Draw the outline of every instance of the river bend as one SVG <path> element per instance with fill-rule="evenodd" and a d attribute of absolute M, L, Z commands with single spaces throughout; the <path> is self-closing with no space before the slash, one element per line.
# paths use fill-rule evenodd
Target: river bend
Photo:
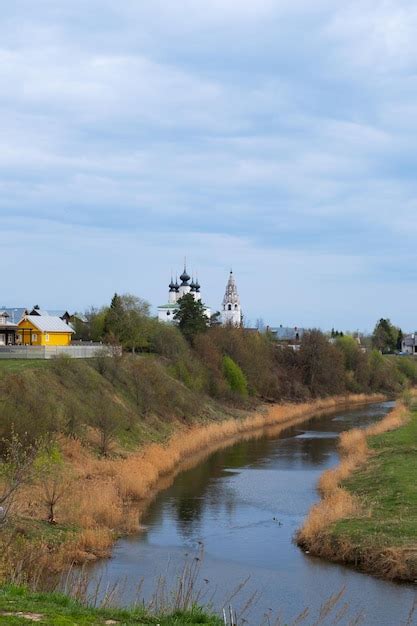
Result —
<path fill-rule="evenodd" d="M 305 554 L 293 543 L 292 538 L 312 505 L 317 501 L 316 483 L 322 472 L 338 463 L 337 438 L 341 431 L 358 426 L 365 427 L 387 413 L 394 403 L 385 402 L 312 419 L 301 426 L 289 428 L 276 435 L 266 433 L 262 437 L 240 442 L 213 454 L 198 466 L 177 476 L 171 486 L 158 495 L 143 518 L 144 531 L 139 535 L 121 539 L 116 543 L 111 559 L 93 565 L 92 573 L 101 577 L 103 583 L 111 585 L 117 580 L 123 581 L 122 605 L 135 601 L 138 582 L 144 578 L 141 594 L 149 598 L 159 576 L 167 571 L 168 579 L 184 560 L 197 552 L 203 544 L 205 553 L 202 565 L 200 583 L 207 586 L 206 599 L 211 598 L 217 609 L 239 582 L 250 577 L 239 598 L 232 601 L 238 608 L 254 591 L 260 596 L 246 616 L 250 625 L 260 624 L 267 612 L 291 619 L 307 606 L 313 615 L 328 596 L 344 587 L 351 614 L 363 613 L 365 626 L 396 626 L 404 623 L 416 593 L 416 587 L 385 582 L 345 567 L 329 563 Z"/>

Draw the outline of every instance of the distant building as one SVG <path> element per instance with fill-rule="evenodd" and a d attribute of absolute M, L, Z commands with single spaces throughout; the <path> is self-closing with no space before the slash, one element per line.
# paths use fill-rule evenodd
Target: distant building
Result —
<path fill-rule="evenodd" d="M 184 264 L 184 269 L 180 277 L 181 282 L 179 285 L 177 279 L 174 284 L 172 276 L 169 286 L 168 303 L 158 306 L 158 320 L 164 322 L 173 323 L 175 314 L 179 308 L 178 301 L 185 295 L 189 293 L 193 296 L 195 300 L 201 301 L 201 295 L 200 291 L 201 287 L 197 279 L 192 279 L 189 275 L 186 268 L 186 264 Z M 211 312 L 209 307 L 204 306 L 204 311 L 208 318 L 210 318 Z"/>
<path fill-rule="evenodd" d="M 417 354 L 417 333 L 414 333 L 407 335 L 403 338 L 401 348 L 402 352 L 409 354 Z"/>
<path fill-rule="evenodd" d="M 16 341 L 17 324 L 10 322 L 10 315 L 4 310 L 0 312 L 0 346 L 5 346 L 14 345 Z"/>
<path fill-rule="evenodd" d="M 58 317 L 37 314 L 39 315 L 27 315 L 19 322 L 16 334 L 17 343 L 21 345 L 48 346 L 69 346 L 71 342 L 71 337 L 74 331 L 65 321 Z"/>
<path fill-rule="evenodd" d="M 28 309 L 21 307 L 1 307 L 1 310 L 7 314 L 9 318 L 9 322 L 14 323 L 12 324 L 17 324 L 24 316 L 29 314 L 29 309 Z"/>
<path fill-rule="evenodd" d="M 267 326 L 267 332 L 269 332 L 276 341 L 288 344 L 299 344 L 303 336 L 306 331 L 304 328 L 294 327 L 284 327 L 282 324 L 278 327 L 273 327 Z"/>
<path fill-rule="evenodd" d="M 223 325 L 230 325 L 238 327 L 242 325 L 242 314 L 240 300 L 235 280 L 232 271 L 230 272 L 222 304 L 221 321 Z"/>

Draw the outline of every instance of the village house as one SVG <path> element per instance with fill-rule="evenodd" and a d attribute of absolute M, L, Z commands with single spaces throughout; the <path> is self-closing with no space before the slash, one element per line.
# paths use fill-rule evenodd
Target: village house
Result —
<path fill-rule="evenodd" d="M 69 346 L 71 343 L 71 337 L 75 330 L 59 317 L 47 315 L 38 315 L 27 315 L 19 322 L 17 330 L 17 343 L 21 345 L 46 346 L 56 347 L 57 346 Z"/>
<path fill-rule="evenodd" d="M 21 307 L 3 307 L 5 306 L 1 307 L 0 306 L 0 310 L 6 312 L 9 317 L 9 322 L 16 324 L 21 320 L 24 316 L 29 314 L 29 309 Z"/>
<path fill-rule="evenodd" d="M 410 354 L 417 354 L 417 333 L 413 333 L 411 334 L 405 335 L 402 341 L 401 349 L 403 353 Z"/>
<path fill-rule="evenodd" d="M 305 331 L 305 329 L 297 327 L 284 327 L 282 324 L 278 327 L 273 327 L 267 326 L 267 331 L 271 334 L 272 338 L 279 342 L 287 344 L 296 344 L 300 342 Z"/>
<path fill-rule="evenodd" d="M 17 324 L 10 321 L 10 315 L 5 311 L 0 311 L 0 346 L 5 346 L 14 345 L 16 341 L 16 336 Z"/>

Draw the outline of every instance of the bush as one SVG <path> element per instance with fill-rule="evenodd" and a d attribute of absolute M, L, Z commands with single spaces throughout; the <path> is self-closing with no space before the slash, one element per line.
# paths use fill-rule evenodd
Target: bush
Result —
<path fill-rule="evenodd" d="M 406 357 L 402 356 L 404 357 L 399 357 L 396 361 L 397 367 L 400 372 L 405 375 L 405 376 L 411 384 L 417 384 L 417 365 L 413 358 L 414 357 Z"/>
<path fill-rule="evenodd" d="M 223 356 L 223 371 L 226 379 L 230 387 L 231 391 L 236 393 L 243 397 L 248 397 L 248 389 L 247 382 L 246 378 L 241 369 L 233 359 L 228 356 Z"/>

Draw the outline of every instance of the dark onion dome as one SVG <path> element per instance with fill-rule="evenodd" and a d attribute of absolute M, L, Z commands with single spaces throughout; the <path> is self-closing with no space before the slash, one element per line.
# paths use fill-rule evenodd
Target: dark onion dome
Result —
<path fill-rule="evenodd" d="M 190 288 L 191 292 L 195 292 L 196 290 L 196 285 L 193 279 L 192 280 L 190 284 Z"/>
<path fill-rule="evenodd" d="M 176 289 L 176 285 L 174 283 L 172 278 L 171 277 L 171 281 L 169 285 L 169 290 L 170 292 L 174 292 Z"/>
<path fill-rule="evenodd" d="M 176 279 L 174 286 L 176 292 L 179 292 L 179 286 L 177 276 Z"/>
<path fill-rule="evenodd" d="M 185 265 L 184 268 L 183 272 L 180 276 L 180 281 L 181 279 L 182 283 L 183 286 L 188 285 L 188 281 L 190 280 L 190 276 L 188 274 L 186 270 L 186 269 Z"/>
<path fill-rule="evenodd" d="M 196 279 L 195 284 L 195 291 L 198 292 L 199 292 L 199 291 L 201 287 L 198 281 L 198 279 Z"/>

